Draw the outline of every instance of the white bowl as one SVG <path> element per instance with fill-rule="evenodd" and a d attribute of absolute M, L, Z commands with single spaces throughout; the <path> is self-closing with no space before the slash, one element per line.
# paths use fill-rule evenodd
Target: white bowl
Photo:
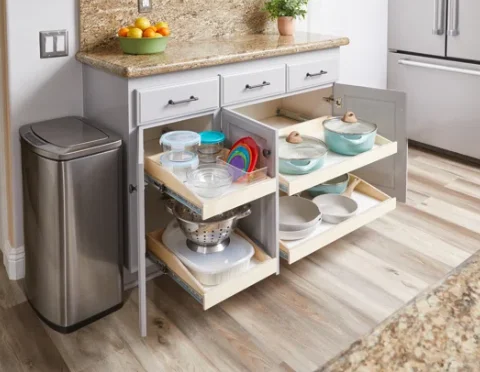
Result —
<path fill-rule="evenodd" d="M 310 200 L 295 196 L 286 196 L 280 198 L 279 207 L 280 231 L 298 231 L 307 229 L 315 225 L 320 219 L 322 215 L 316 204 L 311 201 Z"/>
<path fill-rule="evenodd" d="M 305 238 L 311 234 L 317 229 L 321 222 L 321 219 L 318 223 L 306 229 L 297 231 L 279 231 L 279 237 L 281 240 L 288 241 L 300 240 Z"/>

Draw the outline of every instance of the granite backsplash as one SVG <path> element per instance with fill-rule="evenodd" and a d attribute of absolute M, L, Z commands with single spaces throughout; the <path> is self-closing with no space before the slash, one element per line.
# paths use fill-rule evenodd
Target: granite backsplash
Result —
<path fill-rule="evenodd" d="M 265 0 L 218 0 L 214 1 L 198 0 L 152 0 L 153 10 L 149 13 L 138 13 L 138 0 L 79 0 L 80 12 L 80 51 L 89 51 L 101 47 L 109 46 L 113 43 L 116 32 L 121 26 L 131 24 L 138 16 L 145 16 L 154 21 L 167 21 L 172 31 L 172 39 L 182 41 L 200 39 L 216 36 L 263 33 L 276 31 L 274 23 L 268 20 L 266 14 L 261 11 Z"/>

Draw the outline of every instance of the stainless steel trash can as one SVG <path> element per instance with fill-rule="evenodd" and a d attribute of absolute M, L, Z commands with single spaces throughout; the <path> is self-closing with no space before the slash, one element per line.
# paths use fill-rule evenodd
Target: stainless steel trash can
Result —
<path fill-rule="evenodd" d="M 75 117 L 66 117 L 23 126 L 20 130 L 22 155 L 25 253 L 26 260 L 25 287 L 28 300 L 41 319 L 56 331 L 69 333 L 121 307 L 123 300 L 123 250 L 122 143 L 119 137 L 94 125 L 85 118 Z"/>

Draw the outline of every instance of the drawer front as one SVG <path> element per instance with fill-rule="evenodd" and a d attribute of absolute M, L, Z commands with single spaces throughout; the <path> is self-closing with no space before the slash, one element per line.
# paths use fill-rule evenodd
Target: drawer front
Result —
<path fill-rule="evenodd" d="M 231 75 L 221 76 L 222 87 L 222 105 L 225 105 L 282 94 L 286 92 L 285 75 L 285 66 L 283 65 L 274 68 L 253 72 Z"/>
<path fill-rule="evenodd" d="M 338 58 L 331 58 L 329 59 L 325 59 L 299 64 L 291 64 L 287 65 L 288 84 L 287 89 L 289 92 L 327 84 L 338 80 L 339 62 Z"/>
<path fill-rule="evenodd" d="M 187 84 L 148 89 L 138 91 L 137 96 L 138 124 L 140 125 L 149 123 L 174 117 L 179 117 L 201 112 L 208 111 L 219 107 L 219 87 L 218 78 L 201 81 Z"/>

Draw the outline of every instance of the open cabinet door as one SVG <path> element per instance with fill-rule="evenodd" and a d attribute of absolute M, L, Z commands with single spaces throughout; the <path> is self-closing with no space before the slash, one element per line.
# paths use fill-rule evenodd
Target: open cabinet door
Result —
<path fill-rule="evenodd" d="M 136 189 L 138 205 L 137 214 L 138 246 L 138 271 L 139 319 L 140 333 L 142 337 L 147 337 L 147 310 L 146 287 L 146 246 L 145 223 L 145 195 L 144 154 L 144 129 L 140 127 L 137 131 L 138 136 L 137 139 L 138 152 L 137 165 L 137 191 Z"/>
<path fill-rule="evenodd" d="M 395 155 L 379 161 L 358 170 L 354 173 L 401 202 L 406 202 L 407 176 L 407 146 L 406 123 L 406 95 L 402 92 L 352 86 L 340 84 L 334 84 L 334 95 L 336 103 L 340 99 L 341 105 L 334 104 L 333 112 L 335 116 L 341 116 L 348 111 L 353 111 L 358 118 L 377 124 L 378 128 L 378 134 L 392 141 L 397 142 L 398 151 Z"/>
<path fill-rule="evenodd" d="M 277 131 L 273 128 L 253 121 L 235 112 L 228 109 L 222 109 L 221 116 L 221 120 L 222 130 L 226 137 L 226 146 L 230 147 L 240 138 L 248 136 L 252 137 L 256 142 L 259 148 L 259 155 L 257 167 L 268 167 L 268 176 L 272 178 L 276 178 L 278 174 L 277 150 L 278 138 Z M 278 219 L 278 186 L 277 191 L 251 203 L 252 205 L 252 213 L 251 217 L 240 220 L 239 224 L 242 230 L 251 238 L 260 243 L 263 249 L 273 258 L 279 258 Z"/>

